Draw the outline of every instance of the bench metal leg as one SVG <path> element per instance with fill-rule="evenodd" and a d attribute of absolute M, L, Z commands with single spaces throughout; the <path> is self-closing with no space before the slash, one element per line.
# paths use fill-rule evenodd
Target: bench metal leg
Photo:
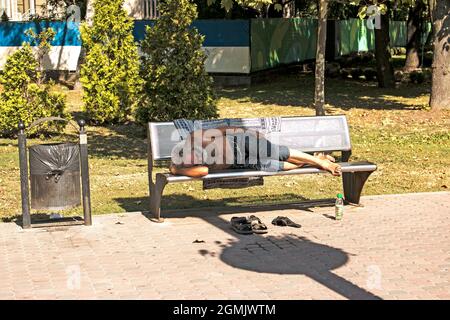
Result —
<path fill-rule="evenodd" d="M 372 171 L 370 172 L 361 172 L 343 173 L 343 183 L 345 200 L 350 203 L 355 204 L 360 204 L 360 199 L 363 187 L 369 176 L 371 175 Z"/>
<path fill-rule="evenodd" d="M 157 174 L 156 176 L 156 180 L 151 191 L 150 202 L 150 210 L 153 217 L 152 221 L 160 223 L 164 222 L 164 219 L 161 218 L 161 201 L 164 189 L 167 184 L 167 181 L 165 176 L 161 174 Z"/>

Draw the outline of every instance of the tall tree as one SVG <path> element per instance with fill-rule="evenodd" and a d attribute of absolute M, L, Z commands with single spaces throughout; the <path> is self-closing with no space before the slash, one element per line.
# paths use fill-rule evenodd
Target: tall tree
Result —
<path fill-rule="evenodd" d="M 120 122 L 126 121 L 137 103 L 140 95 L 141 80 L 139 76 L 139 60 L 138 49 L 133 36 L 133 22 L 123 7 L 124 0 L 95 0 L 94 5 L 95 14 L 92 26 L 84 23 L 81 28 L 81 36 L 86 52 L 86 60 L 81 69 L 81 81 L 83 88 L 84 109 L 92 121 L 98 124 Z"/>
<path fill-rule="evenodd" d="M 189 0 L 166 0 L 159 5 L 160 17 L 153 27 L 147 27 L 145 39 L 141 43 L 142 54 L 141 73 L 144 83 L 144 94 L 136 111 L 136 118 L 141 124 L 150 121 L 167 121 L 179 118 L 198 119 L 217 118 L 216 100 L 212 85 L 212 79 L 206 72 L 204 64 L 207 57 L 201 48 L 204 38 L 196 28 L 191 28 L 191 24 L 197 16 L 197 7 Z"/>
<path fill-rule="evenodd" d="M 325 115 L 324 104 L 325 106 L 325 62 L 326 42 L 327 22 L 328 0 L 318 0 L 319 15 L 317 33 L 316 57 L 315 72 L 315 89 L 314 104 L 317 116 Z"/>
<path fill-rule="evenodd" d="M 407 25 L 407 37 L 406 54 L 406 58 L 404 70 L 407 71 L 411 71 L 419 67 L 420 63 L 420 59 L 419 54 L 421 42 L 421 37 L 423 28 L 422 17 L 425 7 L 423 0 L 416 0 L 413 6 L 409 7 L 409 11 Z"/>
<path fill-rule="evenodd" d="M 430 107 L 434 109 L 450 109 L 450 0 L 429 0 L 430 12 L 433 25 L 434 41 L 434 49 L 432 81 L 432 87 L 430 101 Z"/>
<path fill-rule="evenodd" d="M 94 14 L 94 10 L 93 1 L 95 0 L 85 0 L 86 2 L 86 22 L 88 26 L 92 26 Z"/>
<path fill-rule="evenodd" d="M 78 58 L 76 74 L 76 79 L 75 88 L 80 89 L 82 86 L 80 81 L 81 73 L 81 66 L 85 63 L 86 57 L 86 51 L 85 46 L 82 45 L 79 57 Z M 93 4 L 94 0 L 84 0 L 86 9 L 85 12 L 85 17 L 84 15 L 85 22 L 88 27 L 92 27 L 94 15 L 94 8 Z"/>
<path fill-rule="evenodd" d="M 375 28 L 375 51 L 378 83 L 379 87 L 384 88 L 391 88 L 395 86 L 394 70 L 392 62 L 391 52 L 390 37 L 389 25 L 390 11 L 390 5 L 388 1 L 386 4 L 386 12 L 380 15 L 381 26 L 380 29 Z"/>

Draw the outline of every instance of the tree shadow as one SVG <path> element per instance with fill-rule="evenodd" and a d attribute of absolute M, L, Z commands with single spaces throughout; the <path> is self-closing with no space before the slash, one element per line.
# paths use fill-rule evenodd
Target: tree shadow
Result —
<path fill-rule="evenodd" d="M 277 195 L 262 203 L 260 197 L 248 195 L 242 195 L 238 197 L 232 197 L 220 199 L 205 199 L 197 198 L 187 194 L 171 194 L 163 196 L 162 207 L 163 217 L 190 217 L 195 216 L 200 211 L 204 214 L 212 213 L 217 215 L 217 212 L 224 213 L 232 213 L 253 212 L 290 209 L 295 210 L 300 209 L 305 211 L 312 212 L 311 208 L 333 206 L 335 199 L 327 199 L 313 200 L 294 193 L 288 193 L 281 195 Z M 128 198 L 116 198 L 114 199 L 125 212 L 147 212 L 150 206 L 149 197 L 132 197 Z"/>
<path fill-rule="evenodd" d="M 131 121 L 124 124 L 97 126 L 88 124 L 86 128 L 88 136 L 88 147 L 89 155 L 94 157 L 103 158 L 143 159 L 147 159 L 147 147 L 145 127 L 143 126 Z M 81 119 L 85 120 L 88 118 L 84 112 L 71 112 L 72 117 L 76 121 Z"/>
<path fill-rule="evenodd" d="M 114 131 L 113 133 L 94 131 L 90 132 L 88 144 L 89 148 L 89 154 L 96 157 L 105 158 L 105 157 L 112 158 L 139 159 L 145 159 L 147 156 L 147 144 L 145 139 L 144 128 L 132 123 L 125 125 L 120 125 L 108 126 L 107 129 Z"/>
<path fill-rule="evenodd" d="M 347 110 L 354 109 L 366 109 L 409 110 L 420 109 L 423 107 L 421 104 L 413 105 L 402 103 L 401 100 L 407 98 L 417 98 L 430 92 L 429 85 L 418 85 L 399 83 L 397 88 L 378 88 L 376 81 L 350 80 L 331 78 L 327 78 L 326 83 L 326 100 L 328 104 Z M 289 75 L 289 74 L 277 79 L 276 83 L 272 82 L 257 84 L 243 88 L 226 88 L 218 90 L 219 96 L 236 101 L 240 104 L 257 103 L 266 105 L 283 106 L 304 107 L 313 109 L 314 91 L 314 78 L 312 74 L 304 74 Z M 399 98 L 394 100 L 392 97 Z"/>
<path fill-rule="evenodd" d="M 348 299 L 367 300 L 380 300 L 380 297 L 335 274 L 332 271 L 345 265 L 349 260 L 350 254 L 341 249 L 314 242 L 305 237 L 292 233 L 279 236 L 271 235 L 265 236 L 257 235 L 245 236 L 233 234 L 236 240 L 228 239 L 226 243 L 216 242 L 221 251 L 219 256 L 222 261 L 233 267 L 259 273 L 286 275 L 304 275 Z M 198 253 L 204 256 L 216 256 L 215 251 L 201 249 Z M 224 231 L 232 233 L 227 226 L 227 222 L 223 220 L 219 227 Z M 215 226 L 219 225 L 216 221 Z"/>

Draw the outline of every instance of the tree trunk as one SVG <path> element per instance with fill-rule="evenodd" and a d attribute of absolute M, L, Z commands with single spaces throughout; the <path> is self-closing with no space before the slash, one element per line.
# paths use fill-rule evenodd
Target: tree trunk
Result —
<path fill-rule="evenodd" d="M 288 0 L 283 2 L 283 18 L 291 18 L 295 16 L 295 1 L 293 0 Z"/>
<path fill-rule="evenodd" d="M 269 5 L 268 10 L 268 17 L 271 18 L 282 18 L 283 16 L 283 10 L 276 10 L 275 7 L 276 4 L 281 4 L 281 6 L 283 2 L 280 0 L 276 0 L 278 1 L 273 1 L 273 3 Z"/>
<path fill-rule="evenodd" d="M 328 0 L 318 0 L 319 14 L 317 33 L 316 55 L 315 72 L 315 89 L 314 104 L 317 116 L 325 115 L 324 104 L 325 106 L 325 63 L 326 43 L 327 21 Z"/>
<path fill-rule="evenodd" d="M 416 1 L 415 6 L 410 8 L 408 17 L 407 26 L 407 35 L 406 56 L 406 60 L 404 70 L 407 71 L 411 71 L 419 67 L 420 63 L 420 59 L 419 54 L 421 44 L 422 24 L 422 20 L 421 18 L 424 7 L 422 1 Z"/>
<path fill-rule="evenodd" d="M 381 22 L 381 29 L 375 29 L 375 50 L 377 70 L 377 76 L 379 87 L 384 88 L 391 88 L 395 86 L 394 71 L 393 69 L 390 49 L 389 22 L 389 12 L 380 16 Z"/>
<path fill-rule="evenodd" d="M 450 109 L 450 0 L 430 0 L 430 12 L 433 25 L 434 39 L 434 52 L 432 70 L 432 85 L 430 101 L 430 107 L 434 109 Z"/>
<path fill-rule="evenodd" d="M 93 2 L 96 0 L 87 0 L 86 3 L 86 21 L 89 26 L 92 26 L 94 13 Z"/>
<path fill-rule="evenodd" d="M 74 88 L 77 89 L 81 89 L 80 75 L 81 71 L 81 66 L 84 64 L 86 56 L 86 50 L 82 44 L 80 54 L 77 64 L 76 76 L 76 80 Z M 93 22 L 94 14 L 93 2 L 96 0 L 87 0 L 86 3 L 86 15 L 85 19 L 88 26 L 92 26 Z"/>

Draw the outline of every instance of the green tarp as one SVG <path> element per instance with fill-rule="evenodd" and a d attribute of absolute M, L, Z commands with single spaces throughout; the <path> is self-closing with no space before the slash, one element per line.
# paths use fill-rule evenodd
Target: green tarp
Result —
<path fill-rule="evenodd" d="M 313 19 L 297 18 L 272 18 L 268 19 L 251 19 L 250 34 L 251 72 L 269 69 L 282 65 L 303 61 L 315 58 L 316 46 L 316 36 L 317 20 Z M 334 42 L 336 47 L 334 53 L 336 57 L 356 52 L 361 52 L 374 50 L 375 46 L 375 37 L 374 30 L 370 30 L 367 26 L 366 20 L 354 19 L 335 21 L 335 37 Z M 407 26 L 406 21 L 390 21 L 390 38 L 392 47 L 405 47 L 407 42 Z M 428 36 L 429 30 L 426 30 L 424 37 Z M 333 41 L 331 38 L 326 41 Z M 431 29 L 429 24 L 427 29 Z"/>
<path fill-rule="evenodd" d="M 375 41 L 374 30 L 371 30 L 367 27 L 366 20 L 354 19 L 348 19 L 350 20 L 338 21 L 336 23 L 337 32 L 336 37 L 337 37 L 336 42 L 338 47 L 337 51 L 338 55 L 344 55 L 356 52 L 374 50 L 375 46 Z M 390 21 L 389 32 L 390 30 L 391 47 L 402 47 L 406 46 L 407 37 L 406 32 L 406 21 Z"/>
<path fill-rule="evenodd" d="M 279 18 L 273 18 L 269 19 L 251 19 L 251 72 L 268 69 L 284 64 L 302 61 L 315 58 L 316 42 L 316 31 L 317 21 L 312 19 L 294 18 L 289 19 Z"/>
<path fill-rule="evenodd" d="M 369 30 L 366 26 L 365 21 L 358 19 L 348 19 L 350 20 L 336 21 L 336 35 L 337 55 L 345 55 L 354 52 L 373 50 L 374 48 L 374 34 L 373 30 Z"/>

